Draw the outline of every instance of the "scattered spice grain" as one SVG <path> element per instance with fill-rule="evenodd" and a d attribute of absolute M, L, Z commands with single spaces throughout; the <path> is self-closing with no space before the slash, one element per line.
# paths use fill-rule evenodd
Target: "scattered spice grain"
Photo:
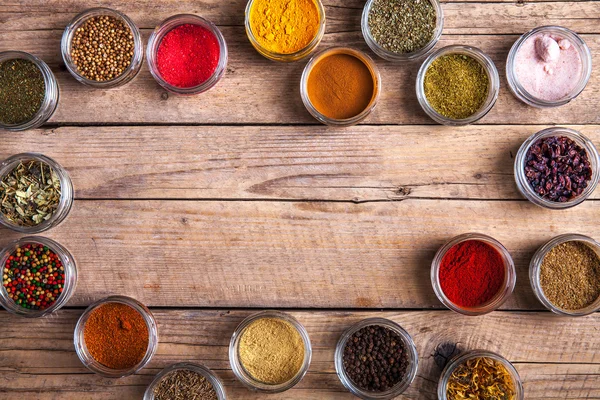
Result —
<path fill-rule="evenodd" d="M 47 164 L 40 161 L 32 160 L 22 162 L 0 180 L 0 211 L 8 221 L 17 225 L 29 227 L 36 226 L 52 217 L 57 210 L 61 197 L 61 187 L 60 180 L 55 171 Z"/>
<path fill-rule="evenodd" d="M 570 241 L 558 245 L 551 249 L 543 259 L 540 270 L 540 283 L 545 296 L 552 303 L 559 308 L 572 311 L 584 309 L 594 303 L 600 296 L 600 258 L 596 252 L 582 241 Z"/>
<path fill-rule="evenodd" d="M 493 400 L 514 400 L 516 395 L 515 388 L 515 383 L 512 377 L 504 365 L 500 362 L 494 359 L 487 357 L 475 357 L 467 360 L 453 371 L 447 383 L 446 395 L 448 400 L 463 400 L 470 399 Z"/>
<path fill-rule="evenodd" d="M 99 306 L 92 311 L 84 327 L 84 339 L 86 347 L 95 360 L 106 367 L 116 370 L 123 370 L 131 368 L 140 363 L 147 352 L 149 341 L 149 332 L 143 316 L 136 310 L 128 305 L 120 303 L 107 303 Z"/>
<path fill-rule="evenodd" d="M 255 379 L 266 384 L 276 385 L 290 381 L 302 369 L 305 353 L 304 342 L 300 333 L 290 322 L 277 318 L 261 318 L 253 322 L 244 329 L 241 335 L 239 343 L 239 358 L 244 369 Z"/>
<path fill-rule="evenodd" d="M 46 87 L 43 75 L 40 69 L 32 62 L 25 59 L 11 59 L 0 63 L 0 123 L 4 125 L 16 125 L 31 121 L 40 109 L 44 99 Z"/>
<path fill-rule="evenodd" d="M 470 56 L 462 54 L 451 54 L 440 56 L 432 62 L 425 74 L 424 81 L 425 96 L 428 102 L 435 111 L 448 118 L 458 120 L 467 118 L 477 113 L 484 104 L 488 94 L 490 82 L 487 74 L 482 64 Z"/>
<path fill-rule="evenodd" d="M 370 9 L 368 17 L 369 30 L 374 40 L 383 48 L 391 52 L 401 54 L 412 53 L 423 48 L 433 39 L 436 27 L 437 12 L 429 0 L 375 0 Z"/>
<path fill-rule="evenodd" d="M 17 305 L 30 310 L 44 310 L 50 308 L 58 299 L 63 291 L 65 280 L 65 271 L 60 257 L 49 248 L 40 244 L 30 243 L 17 248 L 6 260 L 3 271 L 3 285 L 9 296 Z"/>
<path fill-rule="evenodd" d="M 200 373 L 191 370 L 183 369 L 179 369 L 171 372 L 162 378 L 160 382 L 154 389 L 154 400 L 218 400 L 218 396 L 216 390 L 208 379 Z"/>
<path fill-rule="evenodd" d="M 372 325 L 363 328 L 354 333 L 348 340 L 343 351 L 343 363 L 345 371 L 353 382 L 361 389 L 374 392 L 382 392 L 390 389 L 403 380 L 409 366 L 409 361 L 406 347 L 399 334 L 388 328 L 377 325 Z"/>
<path fill-rule="evenodd" d="M 123 21 L 113 16 L 104 15 L 89 18 L 75 31 L 71 44 L 71 56 L 79 74 L 87 79 L 101 82 L 113 80 L 123 74 L 131 63 L 134 55 L 134 40 L 132 31 Z"/>
<path fill-rule="evenodd" d="M 574 199 L 582 194 L 592 177 L 592 167 L 586 150 L 570 138 L 562 136 L 552 136 L 539 139 L 528 150 L 525 162 L 525 175 L 530 185 L 539 196 L 554 202 L 566 202 Z"/>

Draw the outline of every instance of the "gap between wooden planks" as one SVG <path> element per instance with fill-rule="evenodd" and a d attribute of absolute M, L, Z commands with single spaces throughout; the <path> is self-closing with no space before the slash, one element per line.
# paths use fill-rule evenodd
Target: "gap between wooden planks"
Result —
<path fill-rule="evenodd" d="M 498 312 L 476 318 L 460 316 L 449 311 L 409 311 L 393 313 L 311 311 L 307 312 L 292 312 L 307 328 L 313 347 L 313 359 L 307 376 L 294 389 L 279 395 L 270 395 L 268 399 L 351 399 L 335 375 L 333 356 L 336 343 L 343 330 L 363 318 L 376 317 L 389 318 L 401 324 L 413 337 L 420 355 L 418 376 L 402 398 L 433 400 L 441 371 L 433 357 L 439 343 L 452 343 L 463 349 L 483 348 L 501 353 L 515 364 L 523 380 L 527 399 L 600 398 L 600 365 L 596 349 L 600 344 L 596 326 L 600 323 L 598 314 L 579 319 L 577 323 L 545 313 L 514 313 Z M 156 355 L 149 366 L 134 376 L 118 380 L 105 379 L 88 372 L 78 360 L 72 345 L 73 329 L 81 311 L 64 310 L 49 318 L 20 323 L 20 319 L 2 312 L 0 318 L 3 333 L 0 337 L 0 397 L 4 400 L 35 398 L 40 400 L 53 399 L 119 400 L 140 398 L 147 385 L 160 369 L 175 362 L 185 361 L 200 362 L 215 370 L 224 381 L 229 397 L 236 399 L 263 399 L 264 395 L 254 394 L 241 386 L 229 369 L 227 350 L 232 331 L 251 311 L 205 310 L 154 310 L 158 322 L 160 344 Z"/>

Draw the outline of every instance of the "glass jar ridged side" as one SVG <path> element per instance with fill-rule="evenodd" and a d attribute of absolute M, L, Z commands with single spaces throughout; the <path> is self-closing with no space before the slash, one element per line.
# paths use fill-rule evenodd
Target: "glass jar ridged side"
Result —
<path fill-rule="evenodd" d="M 576 317 L 588 315 L 600 310 L 600 296 L 595 302 L 584 308 L 579 310 L 568 310 L 560 308 L 551 302 L 546 296 L 541 284 L 541 266 L 546 256 L 552 249 L 561 244 L 573 241 L 582 242 L 595 252 L 600 258 L 600 243 L 587 236 L 576 234 L 566 234 L 555 237 L 538 249 L 530 261 L 529 270 L 529 279 L 534 293 L 539 301 L 549 310 L 558 315 Z"/>
<path fill-rule="evenodd" d="M 150 36 L 147 47 L 147 62 L 152 75 L 159 85 L 170 92 L 181 95 L 196 95 L 207 91 L 214 87 L 221 79 L 225 74 L 228 61 L 228 51 L 227 44 L 223 35 L 216 25 L 209 21 L 201 17 L 190 14 L 179 14 L 171 17 L 165 20 L 159 25 L 155 29 Z M 170 31 L 179 26 L 185 24 L 198 25 L 210 31 L 216 37 L 219 47 L 219 60 L 216 69 L 210 78 L 204 82 L 196 86 L 190 87 L 179 87 L 172 85 L 164 80 L 159 71 L 157 60 L 158 50 L 163 39 Z"/>
<path fill-rule="evenodd" d="M 0 63 L 14 59 L 22 59 L 30 61 L 38 67 L 42 75 L 45 86 L 45 93 L 44 98 L 40 107 L 36 114 L 29 120 L 22 123 L 10 125 L 0 123 L 0 129 L 4 129 L 10 131 L 22 131 L 39 127 L 49 120 L 54 113 L 58 105 L 59 97 L 59 87 L 56 78 L 47 64 L 39 58 L 31 54 L 20 51 L 6 51 L 0 53 Z"/>
<path fill-rule="evenodd" d="M 506 67 L 506 75 L 509 88 L 512 94 L 518 99 L 531 106 L 539 108 L 548 108 L 561 106 L 567 104 L 580 95 L 587 85 L 591 76 L 592 70 L 592 57 L 590 49 L 581 37 L 576 33 L 566 28 L 558 26 L 541 26 L 523 34 L 512 46 L 507 58 Z M 582 72 L 577 84 L 569 94 L 564 98 L 554 101 L 549 101 L 538 98 L 527 91 L 519 81 L 516 71 L 516 57 L 522 45 L 530 38 L 539 34 L 547 34 L 568 39 L 577 51 L 582 63 Z"/>
<path fill-rule="evenodd" d="M 71 253 L 63 246 L 56 242 L 47 238 L 36 236 L 28 236 L 13 242 L 3 249 L 0 253 L 0 265 L 3 269 L 8 259 L 18 248 L 28 244 L 34 244 L 47 247 L 59 257 L 64 268 L 65 280 L 62 292 L 53 305 L 46 309 L 42 310 L 33 310 L 24 308 L 13 301 L 9 296 L 4 285 L 0 286 L 0 305 L 9 312 L 16 315 L 28 318 L 38 318 L 55 312 L 64 306 L 70 299 L 75 291 L 77 283 L 77 269 L 75 260 Z"/>
<path fill-rule="evenodd" d="M 382 318 L 370 318 L 361 321 L 352 326 L 342 334 L 336 346 L 334 358 L 336 372 L 343 385 L 354 395 L 365 400 L 387 400 L 395 398 L 404 392 L 411 384 L 415 379 L 418 369 L 418 355 L 416 347 L 410 335 L 398 324 L 390 320 Z M 346 371 L 344 365 L 344 351 L 349 339 L 358 331 L 369 326 L 379 326 L 391 330 L 400 336 L 404 345 L 408 352 L 408 368 L 402 380 L 389 390 L 381 392 L 368 391 L 360 388 L 354 383 Z"/>
<path fill-rule="evenodd" d="M 109 8 L 99 7 L 89 9 L 84 11 L 73 18 L 66 27 L 63 33 L 61 41 L 61 52 L 63 60 L 69 72 L 75 79 L 81 83 L 91 87 L 105 89 L 113 88 L 125 85 L 135 78 L 140 71 L 144 55 L 144 50 L 143 41 L 139 30 L 133 21 L 126 15 L 118 11 Z M 72 43 L 75 33 L 92 17 L 109 16 L 121 21 L 131 32 L 133 37 L 134 47 L 133 55 L 129 66 L 125 68 L 124 72 L 115 78 L 107 81 L 99 81 L 87 78 L 80 74 L 78 68 L 73 59 L 72 54 Z"/>
<path fill-rule="evenodd" d="M 433 289 L 437 297 L 441 303 L 451 310 L 464 315 L 471 316 L 476 316 L 486 314 L 497 309 L 509 298 L 513 291 L 516 283 L 516 271 L 512 257 L 506 248 L 497 240 L 489 236 L 478 233 L 467 233 L 455 237 L 440 248 L 436 254 L 432 262 L 430 276 Z M 504 280 L 498 292 L 488 301 L 476 307 L 463 307 L 456 304 L 449 299 L 443 291 L 440 279 L 440 270 L 443 258 L 449 250 L 457 245 L 467 241 L 481 241 L 493 247 L 501 256 L 505 269 Z"/>
<path fill-rule="evenodd" d="M 499 94 L 500 84 L 499 74 L 494 63 L 484 52 L 477 48 L 463 45 L 452 45 L 439 49 L 427 57 L 419 69 L 416 81 L 416 91 L 418 102 L 429 117 L 441 124 L 451 126 L 462 126 L 471 124 L 478 121 L 487 115 L 496 103 Z M 451 119 L 437 112 L 428 101 L 425 92 L 424 82 L 427 71 L 433 62 L 440 57 L 453 54 L 465 55 L 472 58 L 481 64 L 487 75 L 489 84 L 487 96 L 479 110 L 467 118 L 461 119 Z"/>
<path fill-rule="evenodd" d="M 155 396 L 154 391 L 165 377 L 172 372 L 182 370 L 186 370 L 194 372 L 203 376 L 210 382 L 216 393 L 218 400 L 226 400 L 226 394 L 223 383 L 217 375 L 210 369 L 204 366 L 192 363 L 179 363 L 170 366 L 162 370 L 153 380 L 146 390 L 144 395 L 143 400 L 154 400 Z"/>
<path fill-rule="evenodd" d="M 90 305 L 84 312 L 79 319 L 75 328 L 74 335 L 74 344 L 77 355 L 86 368 L 97 374 L 107 378 L 122 378 L 134 374 L 142 369 L 150 362 L 158 347 L 158 336 L 157 325 L 154 317 L 148 308 L 136 300 L 132 298 L 124 296 L 109 296 Z M 103 365 L 94 359 L 86 345 L 84 337 L 84 330 L 91 313 L 100 306 L 110 303 L 117 303 L 127 305 L 139 313 L 142 317 L 148 329 L 148 346 L 145 354 L 141 361 L 131 368 L 120 370 L 111 369 Z"/>
<path fill-rule="evenodd" d="M 585 201 L 594 191 L 597 186 L 600 179 L 600 171 L 597 170 L 600 166 L 600 160 L 598 152 L 594 144 L 589 139 L 579 132 L 568 128 L 560 127 L 554 127 L 542 130 L 529 137 L 521 146 L 515 158 L 514 171 L 515 179 L 517 187 L 520 193 L 532 203 L 541 207 L 553 210 L 562 210 L 574 207 Z M 587 152 L 592 171 L 592 176 L 582 194 L 567 202 L 557 202 L 551 201 L 540 196 L 535 192 L 528 180 L 525 172 L 525 168 L 527 160 L 527 155 L 532 145 L 541 139 L 555 136 L 566 137 L 572 140 Z"/>
<path fill-rule="evenodd" d="M 436 26 L 433 34 L 433 38 L 422 48 L 414 52 L 401 54 L 390 51 L 381 46 L 373 37 L 369 25 L 369 15 L 374 2 L 378 0 L 368 0 L 364 7 L 361 20 L 361 26 L 362 34 L 367 44 L 372 51 L 380 57 L 386 60 L 394 62 L 406 62 L 416 60 L 430 53 L 438 42 L 442 34 L 444 21 L 443 11 L 439 0 L 429 0 L 436 12 Z"/>
<path fill-rule="evenodd" d="M 286 391 L 292 388 L 302 380 L 308 371 L 312 357 L 312 346 L 307 331 L 301 323 L 289 314 L 272 310 L 267 310 L 251 315 L 243 320 L 233 333 L 229 347 L 229 359 L 232 370 L 237 379 L 248 388 L 255 391 L 267 393 L 278 393 Z M 301 367 L 293 378 L 286 382 L 279 384 L 267 384 L 254 379 L 245 369 L 240 359 L 240 342 L 245 330 L 254 322 L 263 318 L 272 319 L 278 319 L 288 323 L 297 330 L 302 339 L 304 346 L 304 355 Z"/>
<path fill-rule="evenodd" d="M 507 360 L 498 354 L 484 350 L 471 350 L 458 355 L 448 362 L 442 373 L 438 384 L 437 395 L 438 400 L 448 400 L 447 391 L 448 382 L 453 372 L 464 363 L 473 358 L 489 358 L 501 364 L 508 372 L 514 384 L 514 389 L 515 395 L 513 400 L 524 400 L 524 391 L 521 379 L 515 367 Z"/>
<path fill-rule="evenodd" d="M 279 53 L 271 51 L 260 44 L 253 31 L 251 25 L 251 11 L 254 4 L 255 0 L 249 0 L 245 10 L 245 28 L 248 39 L 257 52 L 264 57 L 273 61 L 282 62 L 292 62 L 300 60 L 308 56 L 317 48 L 325 34 L 326 23 L 325 10 L 321 0 L 314 0 L 319 14 L 319 26 L 316 34 L 312 41 L 308 45 L 296 52 L 288 54 Z"/>
<path fill-rule="evenodd" d="M 62 166 L 52 159 L 44 155 L 36 153 L 23 153 L 12 156 L 0 163 L 0 180 L 10 173 L 21 163 L 33 160 L 47 164 L 54 170 L 60 180 L 61 192 L 60 200 L 57 208 L 51 218 L 34 226 L 24 226 L 18 225 L 9 220 L 0 211 L 0 225 L 15 231 L 27 234 L 32 234 L 46 231 L 58 225 L 64 221 L 68 215 L 73 205 L 74 193 L 73 185 L 70 177 L 68 173 Z"/>

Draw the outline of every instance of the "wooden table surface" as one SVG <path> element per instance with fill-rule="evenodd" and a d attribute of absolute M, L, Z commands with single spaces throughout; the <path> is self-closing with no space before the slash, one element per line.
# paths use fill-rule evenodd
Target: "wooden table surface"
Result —
<path fill-rule="evenodd" d="M 394 64 L 375 59 L 382 73 L 383 91 L 377 110 L 359 127 L 332 130 L 317 124 L 303 107 L 299 93 L 299 79 L 306 61 L 280 65 L 264 59 L 250 46 L 243 29 L 245 0 L 106 0 L 100 4 L 126 13 L 141 27 L 144 39 L 161 20 L 176 13 L 196 13 L 217 23 L 229 44 L 230 59 L 226 74 L 216 88 L 198 97 L 178 97 L 167 93 L 153 80 L 145 64 L 135 81 L 120 89 L 102 91 L 84 87 L 68 74 L 60 56 L 60 37 L 65 26 L 76 13 L 99 4 L 76 0 L 3 0 L 0 5 L 0 50 L 25 50 L 46 60 L 58 78 L 61 94 L 58 111 L 43 128 L 21 133 L 1 132 L 0 159 L 24 151 L 41 152 L 58 160 L 73 177 L 76 199 L 68 220 L 45 234 L 67 246 L 78 260 L 79 280 L 76 293 L 65 309 L 40 320 L 24 320 L 0 311 L 0 399 L 139 399 L 153 376 L 170 363 L 195 360 L 217 371 L 225 382 L 231 399 L 263 399 L 240 386 L 229 369 L 227 347 L 232 331 L 244 317 L 261 308 L 287 309 L 307 327 L 315 351 L 309 374 L 294 389 L 268 399 L 351 399 L 335 375 L 333 354 L 338 335 L 351 324 L 369 316 L 385 316 L 401 324 L 414 338 L 421 359 L 417 378 L 403 398 L 435 399 L 440 370 L 434 358 L 439 344 L 450 343 L 461 349 L 481 348 L 498 352 L 514 363 L 523 379 L 527 399 L 600 399 L 600 314 L 571 320 L 553 316 L 536 301 L 528 281 L 528 262 L 539 245 L 562 233 L 581 233 L 600 239 L 600 191 L 581 206 L 561 213 L 539 209 L 520 197 L 513 180 L 513 161 L 520 144 L 530 135 L 554 123 L 573 127 L 600 144 L 600 73 L 597 67 L 584 94 L 567 106 L 549 110 L 530 109 L 510 96 L 503 67 L 510 47 L 522 32 L 540 25 L 558 24 L 580 32 L 600 64 L 600 1 L 504 0 L 444 1 L 445 29 L 438 47 L 456 43 L 479 46 L 495 60 L 502 80 L 499 100 L 490 114 L 476 125 L 463 128 L 437 127 L 417 105 L 414 83 L 419 64 Z M 518 276 L 515 292 L 501 310 L 482 317 L 464 317 L 444 309 L 433 293 L 429 278 L 430 263 L 436 250 L 454 235 L 471 231 L 489 234 L 505 244 L 515 259 Z M 79 361 L 73 349 L 73 327 L 86 305 L 110 294 L 131 295 L 151 307 L 158 321 L 160 344 L 152 362 L 137 375 L 119 380 L 104 379 L 89 372 Z M 327 32 L 319 49 L 342 44 L 368 51 L 359 29 L 363 0 L 326 0 Z M 0 246 L 20 236 L 6 230 L 0 230 Z"/>

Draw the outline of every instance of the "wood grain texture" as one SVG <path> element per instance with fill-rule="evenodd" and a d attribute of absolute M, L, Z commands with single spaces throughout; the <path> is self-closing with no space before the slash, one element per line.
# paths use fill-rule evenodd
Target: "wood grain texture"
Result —
<path fill-rule="evenodd" d="M 78 127 L 35 130 L 16 135 L 5 135 L 0 152 L 0 159 L 25 151 L 41 152 L 54 158 L 70 172 L 79 199 L 237 199 L 369 201 L 399 200 L 409 198 L 489 199 L 522 200 L 514 181 L 514 158 L 524 139 L 546 126 L 471 126 L 459 130 L 438 126 L 425 127 L 415 126 L 365 126 L 342 130 L 331 130 L 323 127 Z M 600 144 L 600 125 L 573 127 Z"/>
<path fill-rule="evenodd" d="M 292 312 L 307 329 L 313 348 L 313 360 L 308 374 L 294 389 L 279 395 L 271 395 L 268 399 L 351 399 L 335 375 L 333 360 L 335 346 L 343 330 L 364 318 L 377 316 L 391 319 L 402 325 L 413 337 L 420 357 L 417 377 L 402 399 L 437 399 L 435 393 L 441 370 L 434 360 L 437 346 L 443 343 L 457 344 L 460 350 L 484 348 L 500 353 L 514 363 L 523 380 L 527 399 L 600 398 L 600 358 L 595 350 L 600 344 L 597 332 L 600 314 L 578 319 L 578 324 L 546 313 L 513 313 L 499 312 L 476 318 L 459 316 L 448 311 L 397 312 L 395 313 L 317 312 Z M 135 376 L 117 380 L 104 379 L 90 373 L 79 362 L 73 348 L 72 331 L 81 311 L 64 311 L 45 319 L 24 322 L 4 312 L 0 313 L 0 321 L 4 332 L 0 339 L 0 397 L 6 400 L 28 398 L 45 399 L 140 399 L 145 388 L 159 370 L 175 362 L 190 361 L 204 364 L 216 371 L 224 381 L 229 396 L 233 399 L 264 399 L 264 395 L 254 394 L 242 387 L 230 371 L 227 351 L 230 337 L 236 327 L 250 311 L 197 311 L 169 310 L 153 312 L 158 322 L 160 344 L 156 355 L 150 365 Z M 552 335 L 547 335 L 547 329 L 552 329 Z"/>
<path fill-rule="evenodd" d="M 542 309 L 541 305 L 535 300 L 528 279 L 528 264 L 534 252 L 550 238 L 563 233 L 581 233 L 600 239 L 600 229 L 596 223 L 600 202 L 591 201 L 571 210 L 557 213 L 538 208 L 525 201 L 455 201 L 410 199 L 399 202 L 380 202 L 363 204 L 311 202 L 121 201 L 76 201 L 70 217 L 64 223 L 46 234 L 69 248 L 77 260 L 80 273 L 77 292 L 69 304 L 83 306 L 110 293 L 131 295 L 152 306 L 191 307 L 409 308 L 442 308 L 430 285 L 430 267 L 434 254 L 442 244 L 461 233 L 478 232 L 492 235 L 507 247 L 515 260 L 518 277 L 516 291 L 504 307 L 510 309 Z M 2 244 L 19 236 L 1 230 Z"/>

